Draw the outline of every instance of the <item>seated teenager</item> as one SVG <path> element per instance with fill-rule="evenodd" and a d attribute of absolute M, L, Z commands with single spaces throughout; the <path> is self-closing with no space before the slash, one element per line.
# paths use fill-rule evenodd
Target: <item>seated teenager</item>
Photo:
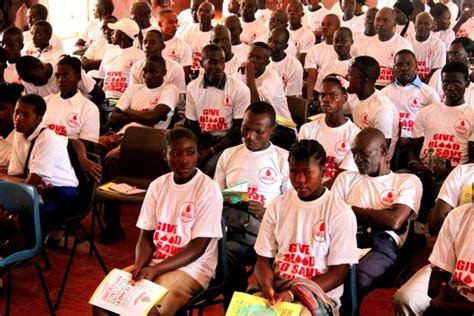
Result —
<path fill-rule="evenodd" d="M 33 44 L 34 44 L 35 51 L 28 51 L 27 55 L 33 56 L 41 60 L 42 62 L 56 64 L 59 59 L 64 53 L 63 51 L 53 47 L 50 43 L 50 39 L 52 35 L 52 26 L 46 21 L 37 21 L 32 27 L 31 31 Z"/>
<path fill-rule="evenodd" d="M 27 94 L 36 94 L 45 97 L 59 92 L 59 89 L 55 82 L 56 64 L 48 63 L 42 63 L 39 59 L 32 56 L 23 56 L 16 62 L 16 69 Z M 81 79 L 78 83 L 77 89 L 85 95 L 90 97 L 91 101 L 97 105 L 101 104 L 105 98 L 104 92 L 98 85 L 93 78 L 89 76 L 81 69 Z"/>
<path fill-rule="evenodd" d="M 260 101 L 252 104 L 246 109 L 240 133 L 244 143 L 240 145 L 226 149 L 218 161 L 214 178 L 222 190 L 246 182 L 248 186 L 249 201 L 246 211 L 251 214 L 247 217 L 235 207 L 231 206 L 224 207 L 224 217 L 228 226 L 228 240 L 227 244 L 229 268 L 229 282 L 228 287 L 230 296 L 233 291 L 246 291 L 248 284 L 246 266 L 255 265 L 256 255 L 253 247 L 261 220 L 269 203 L 276 197 L 289 190 L 291 186 L 288 177 L 288 152 L 270 142 L 270 137 L 276 127 L 275 116 L 275 111 L 270 104 Z"/>
<path fill-rule="evenodd" d="M 302 126 L 299 133 L 299 139 L 313 139 L 319 142 L 324 148 L 327 155 L 323 180 L 325 186 L 330 188 L 338 175 L 342 172 L 347 170 L 352 171 L 358 171 L 350 148 L 355 137 L 361 130 L 349 119 L 344 116 L 343 111 L 343 107 L 347 100 L 347 93 L 346 89 L 348 82 L 342 77 L 336 74 L 330 74 L 323 79 L 321 87 L 320 100 L 322 113 L 318 115 L 314 120 Z"/>
<path fill-rule="evenodd" d="M 207 287 L 215 272 L 218 259 L 218 240 L 223 236 L 220 225 L 223 200 L 218 185 L 196 168 L 198 160 L 198 147 L 197 140 L 193 133 L 183 128 L 176 128 L 167 133 L 165 141 L 165 157 L 171 172 L 160 177 L 151 183 L 147 192 L 137 223 L 140 233 L 136 248 L 135 264 L 127 269 L 132 273 L 132 283 L 145 279 L 152 281 L 170 290 L 148 315 L 173 315 L 195 295 Z M 104 315 L 111 314 L 94 306 L 94 315 Z"/>
<path fill-rule="evenodd" d="M 388 150 L 384 135 L 380 130 L 373 128 L 364 128 L 355 138 L 351 149 L 359 172 L 346 171 L 340 174 L 332 187 L 332 191 L 350 205 L 356 216 L 359 227 L 358 241 L 363 248 L 373 248 L 361 260 L 357 266 L 357 293 L 359 302 L 374 289 L 377 280 L 385 274 L 387 270 L 395 265 L 399 256 L 399 249 L 404 245 L 407 235 L 409 221 L 416 217 L 419 209 L 422 191 L 422 184 L 416 176 L 411 174 L 393 173 L 388 167 L 386 161 Z"/>
<path fill-rule="evenodd" d="M 21 51 L 24 45 L 23 42 L 23 35 L 20 29 L 16 27 L 12 26 L 4 30 L 2 36 L 2 46 L 5 51 L 8 63 L 4 73 L 4 77 L 6 82 L 14 83 L 20 83 L 20 79 L 16 70 L 15 64 L 21 56 Z"/>
<path fill-rule="evenodd" d="M 473 274 L 470 267 L 472 266 L 474 261 L 473 252 L 474 236 L 472 226 L 474 219 L 474 215 L 472 203 L 468 203 L 451 211 L 444 222 L 437 240 L 434 246 L 433 251 L 429 259 L 432 267 L 428 290 L 428 295 L 432 298 L 427 315 L 446 315 L 467 316 L 474 314 L 474 289 L 472 281 Z"/>
<path fill-rule="evenodd" d="M 14 136 L 14 124 L 13 115 L 15 106 L 18 99 L 23 91 L 23 87 L 18 84 L 0 84 L 0 95 L 2 96 L 0 99 L 0 173 L 6 173 L 10 159 Z"/>
<path fill-rule="evenodd" d="M 10 162 L 7 175 L 0 174 L 0 181 L 6 181 L 30 184 L 37 188 L 41 196 L 43 202 L 40 206 L 41 223 L 45 231 L 60 223 L 77 200 L 78 196 L 77 186 L 78 182 L 68 155 L 67 144 L 62 138 L 49 129 L 43 126 L 41 122 L 46 111 L 46 104 L 42 97 L 35 95 L 26 95 L 19 98 L 14 111 L 15 133 Z"/>
<path fill-rule="evenodd" d="M 316 140 L 303 140 L 292 145 L 289 155 L 289 176 L 294 189 L 274 199 L 267 208 L 261 224 L 255 245 L 255 250 L 258 256 L 255 273 L 262 296 L 273 305 L 280 301 L 314 301 L 314 305 L 305 306 L 308 310 L 325 312 L 325 315 L 334 315 L 340 305 L 340 298 L 343 292 L 343 284 L 350 266 L 358 262 L 358 252 L 356 242 L 356 231 L 357 225 L 355 217 L 349 206 L 341 199 L 322 185 L 326 154 L 322 146 Z M 308 287 L 319 289 L 317 297 L 328 304 L 318 304 L 314 298 L 307 295 Z M 301 315 L 313 315 L 305 309 Z"/>

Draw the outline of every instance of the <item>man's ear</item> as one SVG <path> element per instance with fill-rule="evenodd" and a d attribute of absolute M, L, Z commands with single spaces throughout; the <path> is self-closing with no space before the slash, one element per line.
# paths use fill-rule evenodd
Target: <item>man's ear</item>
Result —
<path fill-rule="evenodd" d="M 386 139 L 384 143 L 383 141 L 380 146 L 381 153 L 384 157 L 388 155 L 389 146 L 388 145 Z"/>

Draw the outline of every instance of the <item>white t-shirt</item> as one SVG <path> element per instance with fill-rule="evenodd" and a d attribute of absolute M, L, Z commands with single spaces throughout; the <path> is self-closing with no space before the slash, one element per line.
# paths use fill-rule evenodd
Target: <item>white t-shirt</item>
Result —
<path fill-rule="evenodd" d="M 456 34 L 456 37 L 468 37 L 472 39 L 474 38 L 474 17 L 471 17 L 468 21 L 461 25 L 461 26 Z"/>
<path fill-rule="evenodd" d="M 321 23 L 325 16 L 331 12 L 322 5 L 321 3 L 321 7 L 317 10 L 312 12 L 307 8 L 309 7 L 305 7 L 305 14 L 308 18 L 308 26 L 313 32 L 317 30 L 317 29 L 321 27 Z"/>
<path fill-rule="evenodd" d="M 434 149 L 434 156 L 449 160 L 452 166 L 456 166 L 459 164 L 465 163 L 469 160 L 468 153 L 468 141 L 474 141 L 474 130 L 472 126 L 474 119 L 474 107 L 465 103 L 461 105 L 451 107 L 447 106 L 443 103 L 434 103 L 420 110 L 416 116 L 413 134 L 413 138 L 424 137 L 423 146 L 420 153 L 420 158 L 426 165 L 428 162 L 430 148 Z"/>
<path fill-rule="evenodd" d="M 57 49 L 50 45 L 50 46 L 46 47 L 45 49 L 41 50 L 35 48 L 35 50 L 27 51 L 26 54 L 27 55 L 35 57 L 41 60 L 42 62 L 47 63 L 56 64 L 64 53 L 62 50 Z"/>
<path fill-rule="evenodd" d="M 296 57 L 298 51 L 294 43 L 292 43 L 294 42 L 289 40 L 287 44 L 288 44 L 288 46 L 285 50 L 285 52 L 286 54 L 291 56 Z M 254 40 L 254 42 L 263 42 L 268 44 L 269 35 L 271 34 L 267 33 L 264 33 L 266 34 L 263 34 Z M 247 60 L 248 51 L 245 59 Z"/>
<path fill-rule="evenodd" d="M 231 60 L 227 61 L 225 64 L 225 68 L 224 70 L 227 75 L 234 75 L 238 70 L 242 63 L 246 61 L 246 60 L 241 59 L 236 55 L 234 54 Z"/>
<path fill-rule="evenodd" d="M 85 52 L 83 56 L 84 57 L 91 60 L 102 60 L 107 51 L 120 48 L 117 45 L 109 44 L 105 38 L 99 38 L 92 43 L 91 43 L 87 50 Z"/>
<path fill-rule="evenodd" d="M 329 190 L 325 189 L 324 194 L 314 201 L 306 202 L 299 199 L 294 189 L 274 199 L 270 204 L 266 211 L 262 221 L 254 248 L 258 255 L 269 258 L 275 258 L 274 269 L 276 275 L 280 275 L 288 279 L 301 278 L 310 279 L 317 275 L 326 273 L 330 266 L 345 264 L 351 265 L 358 263 L 358 252 L 355 238 L 357 226 L 354 214 L 348 205 Z M 340 298 L 344 292 L 342 284 L 326 294 L 340 306 Z"/>
<path fill-rule="evenodd" d="M 400 136 L 406 138 L 411 138 L 412 136 L 414 125 L 416 115 L 420 109 L 428 105 L 440 101 L 438 94 L 430 87 L 416 78 L 416 83 L 411 83 L 404 86 L 396 82 L 392 83 L 380 91 L 389 98 L 398 109 L 401 134 Z"/>
<path fill-rule="evenodd" d="M 324 175 L 323 181 L 327 181 L 333 178 L 338 169 L 342 169 L 352 171 L 358 171 L 352 153 L 350 149 L 354 139 L 360 130 L 353 122 L 348 119 L 343 125 L 334 128 L 327 125 L 325 121 L 325 114 L 323 113 L 316 116 L 316 118 L 312 121 L 303 125 L 299 132 L 299 139 L 313 139 L 319 142 L 325 150 L 326 154 L 325 174 Z"/>
<path fill-rule="evenodd" d="M 371 56 L 377 60 L 380 66 L 380 75 L 376 83 L 378 85 L 385 86 L 392 82 L 394 78 L 393 68 L 394 64 L 394 59 L 397 52 L 403 49 L 407 49 L 413 52 L 413 48 L 409 41 L 398 34 L 394 34 L 390 40 L 383 42 L 379 40 L 378 36 L 371 37 L 367 42 L 365 48 L 361 53 L 365 55 Z"/>
<path fill-rule="evenodd" d="M 191 66 L 192 64 L 192 50 L 190 46 L 182 39 L 175 36 L 171 39 L 165 42 L 165 47 L 162 51 L 162 54 L 165 58 L 173 60 L 180 64 L 182 67 Z"/>
<path fill-rule="evenodd" d="M 185 76 L 184 70 L 182 66 L 173 60 L 169 60 L 165 58 L 165 62 L 167 71 L 163 79 L 165 83 L 173 84 L 179 89 L 179 93 L 185 93 L 186 89 Z M 145 82 L 143 75 L 143 69 L 146 62 L 146 57 L 134 63 L 130 71 L 130 84 L 144 84 Z"/>
<path fill-rule="evenodd" d="M 270 61 L 269 68 L 279 75 L 282 80 L 284 88 L 285 94 L 288 96 L 301 96 L 303 87 L 303 74 L 304 70 L 299 60 L 295 57 L 287 55 L 284 59 L 278 62 Z"/>
<path fill-rule="evenodd" d="M 247 181 L 248 189 L 249 199 L 260 202 L 262 206 L 266 207 L 274 198 L 291 189 L 291 185 L 288 175 L 288 151 L 272 144 L 266 149 L 259 151 L 249 151 L 244 144 L 243 144 L 226 149 L 219 159 L 216 168 L 214 179 L 222 189 L 228 188 Z M 250 160 L 253 163 L 249 164 Z"/>
<path fill-rule="evenodd" d="M 452 29 L 448 29 L 446 30 L 434 32 L 431 34 L 438 38 L 443 42 L 445 46 L 447 51 L 448 51 L 452 41 L 455 39 L 455 34 L 453 30 Z"/>
<path fill-rule="evenodd" d="M 270 19 L 273 12 L 271 9 L 267 8 L 265 9 L 258 9 L 255 14 L 255 18 L 259 20 L 265 25 Z"/>
<path fill-rule="evenodd" d="M 425 80 L 433 69 L 437 69 L 441 68 L 445 65 L 446 61 L 446 49 L 443 43 L 436 37 L 431 34 L 426 41 L 422 42 L 418 42 L 414 34 L 408 38 L 414 49 L 415 54 L 417 62 L 417 73 L 421 80 Z"/>
<path fill-rule="evenodd" d="M 339 58 L 332 45 L 330 45 L 325 42 L 320 43 L 313 46 L 309 49 L 305 58 L 304 69 L 319 69 L 326 63 L 331 63 Z"/>
<path fill-rule="evenodd" d="M 163 104 L 170 108 L 170 109 L 165 120 L 160 121 L 153 127 L 156 128 L 167 129 L 179 98 L 179 92 L 177 87 L 168 83 L 163 83 L 162 85 L 156 88 L 152 89 L 147 88 L 145 84 L 134 84 L 128 87 L 122 95 L 117 104 L 116 107 L 124 111 L 128 109 L 139 111 L 152 111 L 158 104 Z M 145 125 L 134 123 L 130 123 L 122 128 L 120 132 L 125 132 L 125 129 L 131 126 L 140 126 L 145 127 Z"/>
<path fill-rule="evenodd" d="M 472 269 L 474 265 L 474 254 L 473 250 L 474 238 L 474 210 L 472 204 L 466 204 L 451 211 L 445 219 L 435 244 L 429 260 L 431 264 L 453 274 L 452 275 L 448 285 L 453 288 L 466 298 L 470 303 L 474 302 L 474 287 L 473 283 L 474 273 Z"/>
<path fill-rule="evenodd" d="M 248 53 L 250 49 L 251 48 L 247 45 L 243 43 L 242 43 L 238 45 L 232 45 L 232 52 L 236 55 L 241 59 L 243 60 L 247 60 L 248 58 Z M 263 42 L 267 43 L 267 39 Z M 260 41 L 259 39 L 258 41 Z M 268 37 L 267 38 L 268 40 Z"/>
<path fill-rule="evenodd" d="M 251 22 L 244 22 L 242 18 L 241 19 L 242 32 L 240 35 L 240 41 L 248 45 L 252 44 L 256 38 L 263 34 L 267 33 L 268 31 L 267 27 L 261 21 L 257 19 Z"/>
<path fill-rule="evenodd" d="M 250 103 L 250 91 L 241 81 L 231 76 L 227 76 L 225 85 L 223 90 L 213 87 L 208 87 L 204 88 L 204 74 L 188 84 L 187 88 L 186 97 L 185 116 L 187 119 L 199 122 L 200 128 L 204 133 L 210 133 L 215 136 L 225 136 L 231 128 L 233 119 L 242 119 L 246 109 Z"/>
<path fill-rule="evenodd" d="M 198 70 L 201 68 L 200 61 L 202 56 L 201 53 L 204 46 L 210 44 L 211 38 L 211 31 L 203 32 L 197 27 L 193 27 L 188 30 L 184 35 L 183 33 L 182 39 L 191 47 L 192 53 L 192 57 L 191 70 Z"/>
<path fill-rule="evenodd" d="M 341 22 L 341 26 L 350 28 L 353 34 L 356 33 L 363 33 L 365 30 L 365 14 L 363 14 L 359 16 L 354 15 L 351 20 L 345 21 L 341 18 L 340 20 Z"/>
<path fill-rule="evenodd" d="M 22 50 L 22 55 L 29 55 L 34 54 L 37 50 L 34 45 L 31 33 L 30 31 L 27 31 L 23 32 L 23 39 L 24 47 Z M 63 43 L 61 39 L 56 35 L 52 34 L 50 41 L 50 44 L 57 49 L 62 51 L 63 49 Z"/>
<path fill-rule="evenodd" d="M 260 99 L 262 101 L 267 102 L 273 106 L 276 112 L 276 115 L 286 119 L 292 121 L 291 115 L 288 106 L 287 100 L 284 89 L 283 83 L 280 77 L 274 71 L 267 67 L 262 75 L 255 79 L 255 81 Z M 247 84 L 245 75 L 244 75 L 239 72 L 235 75 L 246 84 Z"/>
<path fill-rule="evenodd" d="M 352 60 L 352 59 L 345 60 L 341 60 L 337 59 L 333 61 L 328 63 L 324 63 L 319 70 L 316 82 L 314 88 L 314 90 L 319 92 L 321 89 L 321 85 L 323 80 L 327 75 L 335 73 L 340 75 L 344 78 L 347 74 L 347 71 L 349 67 Z"/>
<path fill-rule="evenodd" d="M 450 173 L 443 183 L 438 195 L 437 198 L 442 200 L 448 204 L 453 208 L 467 203 L 471 204 L 473 201 L 474 167 L 474 163 L 468 163 L 466 164 L 461 164 L 454 168 Z"/>
<path fill-rule="evenodd" d="M 130 83 L 130 71 L 133 64 L 139 60 L 145 58 L 145 55 L 143 51 L 134 47 L 129 47 L 124 49 L 115 49 L 106 53 L 103 57 L 99 70 L 99 77 L 104 79 L 103 89 L 107 98 L 112 98 L 119 99 Z"/>
<path fill-rule="evenodd" d="M 55 64 L 51 64 L 53 68 L 51 77 L 50 77 L 45 85 L 41 86 L 37 86 L 33 84 L 22 81 L 22 83 L 25 89 L 24 94 L 36 94 L 43 97 L 50 96 L 48 95 L 59 93 L 59 89 L 56 84 L 55 77 L 55 73 L 57 68 Z M 84 70 L 81 67 L 81 79 L 78 84 L 78 90 L 82 92 L 86 97 L 94 88 L 97 82 L 93 78 L 86 74 Z"/>
<path fill-rule="evenodd" d="M 5 68 L 4 74 L 4 78 L 6 82 L 11 83 L 21 83 L 21 79 L 18 74 L 16 70 L 16 65 L 15 63 L 11 64 L 7 62 L 7 68 Z"/>
<path fill-rule="evenodd" d="M 154 231 L 153 241 L 155 248 L 153 255 L 153 261 L 162 261 L 179 253 L 195 238 L 212 238 L 205 251 L 198 259 L 178 269 L 188 274 L 200 284 L 203 288 L 207 288 L 210 280 L 214 275 L 218 259 L 217 241 L 222 237 L 221 221 L 223 202 L 221 193 L 217 184 L 199 170 L 191 180 L 184 184 L 176 184 L 173 178 L 173 173 L 165 174 L 151 183 L 146 194 L 137 223 L 137 227 L 143 230 Z"/>
<path fill-rule="evenodd" d="M 387 96 L 378 90 L 376 90 L 371 96 L 361 102 L 355 94 L 354 97 L 349 99 L 349 105 L 351 109 L 353 121 L 359 128 L 363 129 L 369 127 L 373 127 L 379 129 L 384 135 L 386 139 L 391 139 L 389 151 L 387 158 L 389 161 L 393 155 L 399 136 L 399 116 L 397 108 Z"/>
<path fill-rule="evenodd" d="M 405 38 L 409 38 L 415 35 L 415 30 L 413 22 L 409 21 L 409 25 L 403 37 Z M 401 33 L 405 27 L 405 23 L 404 25 L 398 25 L 398 23 L 395 27 L 395 33 L 402 35 L 401 34 Z"/>
<path fill-rule="evenodd" d="M 81 38 L 85 41 L 87 45 L 89 45 L 98 40 L 102 38 L 103 40 L 103 36 L 101 31 L 102 21 L 96 18 L 93 19 L 89 21 L 88 21 L 85 27 L 84 31 L 81 36 Z"/>
<path fill-rule="evenodd" d="M 198 25 L 198 23 L 195 23 L 193 17 L 190 7 L 178 13 L 178 24 L 179 26 L 176 34 L 177 36 L 181 36 L 192 27 Z"/>
<path fill-rule="evenodd" d="M 420 180 L 415 174 L 395 173 L 391 171 L 386 175 L 374 177 L 363 175 L 357 172 L 345 171 L 337 177 L 332 187 L 332 191 L 349 205 L 368 209 L 377 210 L 391 208 L 393 204 L 402 204 L 408 207 L 413 211 L 409 219 L 414 220 L 418 213 L 420 205 L 422 193 L 422 184 Z M 405 241 L 408 229 L 402 234 L 398 234 L 391 230 L 385 230 L 395 241 L 400 248 Z"/>
<path fill-rule="evenodd" d="M 3 138 L 0 134 L 0 172 L 1 174 L 2 170 L 6 170 L 8 166 L 10 159 L 15 130 L 13 129 L 6 138 Z"/>
<path fill-rule="evenodd" d="M 57 135 L 52 131 L 47 128 L 39 134 L 40 130 L 45 127 L 40 124 L 36 130 L 26 139 L 22 133 L 15 132 L 12 149 L 12 153 L 8 170 L 8 175 L 20 175 L 24 172 L 27 155 L 31 145 L 32 140 L 37 137 L 35 144 L 32 150 L 28 166 L 29 172 L 41 176 L 41 183 L 37 186 L 41 188 L 58 187 L 78 187 L 78 181 L 69 159 L 67 148 L 67 142 L 64 137 Z"/>
<path fill-rule="evenodd" d="M 307 26 L 303 26 L 296 30 L 291 30 L 289 27 L 288 30 L 290 34 L 290 41 L 292 41 L 297 49 L 298 54 L 302 54 L 307 53 L 307 52 L 315 43 L 315 36 L 313 32 Z"/>
<path fill-rule="evenodd" d="M 74 139 L 82 139 L 96 143 L 98 141 L 100 124 L 100 120 L 98 107 L 88 99 L 83 96 L 79 91 L 75 95 L 68 99 L 63 99 L 59 93 L 45 97 L 45 101 L 47 105 L 47 109 L 42 121 L 43 125 L 54 131 L 59 135 Z"/>

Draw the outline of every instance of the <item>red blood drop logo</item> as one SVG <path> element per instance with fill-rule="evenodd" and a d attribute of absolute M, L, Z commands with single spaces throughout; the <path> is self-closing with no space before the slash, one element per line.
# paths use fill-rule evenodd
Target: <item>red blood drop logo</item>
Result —
<path fill-rule="evenodd" d="M 466 278 L 464 278 L 463 282 L 468 285 L 472 283 L 472 279 L 469 274 Z"/>
<path fill-rule="evenodd" d="M 341 145 L 342 148 L 345 148 L 346 146 L 347 145 L 343 142 Z"/>
<path fill-rule="evenodd" d="M 393 193 L 391 192 L 390 191 L 387 195 L 388 198 L 393 198 Z"/>
<path fill-rule="evenodd" d="M 325 231 L 325 223 L 321 223 L 319 229 L 321 232 L 324 231 Z"/>
<path fill-rule="evenodd" d="M 461 120 L 460 125 L 464 127 L 465 126 L 465 122 L 463 120 L 462 122 Z"/>
<path fill-rule="evenodd" d="M 189 204 L 186 208 L 186 212 L 189 212 L 187 213 L 191 212 L 191 208 Z"/>
<path fill-rule="evenodd" d="M 271 176 L 271 171 L 269 170 L 267 170 L 266 173 L 267 176 Z"/>

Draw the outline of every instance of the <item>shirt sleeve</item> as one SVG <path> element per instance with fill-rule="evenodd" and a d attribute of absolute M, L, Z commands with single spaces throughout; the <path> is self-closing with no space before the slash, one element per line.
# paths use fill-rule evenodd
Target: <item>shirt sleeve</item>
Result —
<path fill-rule="evenodd" d="M 314 46 L 308 50 L 305 59 L 304 65 L 304 69 L 317 69 L 319 68 L 317 64 L 317 59 L 315 55 L 317 54 L 316 50 L 316 46 Z"/>
<path fill-rule="evenodd" d="M 311 32 L 305 32 L 305 34 L 302 41 L 301 40 L 301 45 L 299 49 L 300 53 L 307 53 L 310 48 L 314 45 L 315 41 L 315 35 Z"/>
<path fill-rule="evenodd" d="M 131 104 L 131 96 L 133 95 L 133 91 L 131 90 L 134 90 L 136 86 L 128 86 L 118 101 L 116 105 L 116 107 L 123 111 L 124 111 L 130 108 Z"/>
<path fill-rule="evenodd" d="M 259 230 L 255 244 L 254 248 L 257 254 L 261 256 L 269 258 L 273 258 L 276 256 L 278 249 L 278 245 L 276 239 L 275 233 L 276 221 L 276 205 L 278 198 L 272 200 L 266 210 L 264 216 L 260 225 Z"/>
<path fill-rule="evenodd" d="M 357 230 L 357 223 L 355 215 L 350 208 L 346 205 L 347 209 L 331 223 L 330 239 L 331 239 L 328 256 L 328 265 L 331 266 L 343 264 L 354 264 L 358 263 L 359 253 L 357 246 L 356 236 Z"/>
<path fill-rule="evenodd" d="M 173 67 L 172 71 L 171 72 L 169 68 L 167 74 L 170 79 L 170 83 L 175 85 L 179 90 L 179 93 L 185 93 L 186 91 L 185 75 L 184 71 L 182 67 Z"/>
<path fill-rule="evenodd" d="M 241 82 L 236 80 L 237 83 L 238 81 L 238 85 L 236 85 L 236 91 L 233 112 L 233 119 L 243 119 L 244 113 L 246 108 L 250 105 L 251 101 L 250 90 Z"/>
<path fill-rule="evenodd" d="M 155 230 L 157 226 L 157 219 L 156 212 L 158 209 L 158 202 L 156 198 L 157 191 L 157 187 L 160 182 L 154 181 L 149 187 L 146 193 L 140 212 L 137 222 L 136 226 L 140 229 L 145 230 Z"/>
<path fill-rule="evenodd" d="M 192 50 L 190 46 L 186 43 L 183 40 L 180 55 L 181 55 L 180 59 L 180 63 L 182 67 L 191 66 L 192 64 Z"/>
<path fill-rule="evenodd" d="M 191 239 L 200 238 L 222 238 L 221 222 L 223 205 L 223 198 L 216 184 L 210 180 L 209 182 L 205 182 L 204 185 L 213 186 L 206 189 L 201 198 L 196 204 L 197 207 L 196 218 L 193 224 Z"/>
<path fill-rule="evenodd" d="M 409 175 L 404 182 L 400 184 L 399 191 L 394 199 L 393 204 L 402 204 L 407 206 L 417 214 L 419 210 L 422 193 L 422 186 L 421 182 L 417 176 L 413 175 Z"/>
<path fill-rule="evenodd" d="M 437 198 L 442 200 L 454 208 L 454 207 L 458 206 L 462 192 L 462 172 L 461 174 L 462 168 L 460 164 L 459 166 L 452 170 L 443 183 L 438 195 Z"/>
<path fill-rule="evenodd" d="M 81 91 L 87 94 L 89 94 L 94 88 L 96 84 L 96 82 L 91 76 L 87 75 L 83 69 L 81 69 L 81 80 L 79 81 L 78 88 Z"/>
<path fill-rule="evenodd" d="M 394 138 L 393 131 L 393 126 L 396 125 L 398 126 L 398 115 L 394 117 L 393 113 L 389 109 L 385 107 L 381 109 L 374 115 L 373 122 L 374 127 L 378 129 L 384 134 L 385 138 L 390 139 Z"/>
<path fill-rule="evenodd" d="M 453 222 L 453 215 L 455 215 L 455 212 L 450 212 L 446 218 L 442 226 L 431 254 L 429 260 L 432 264 L 448 272 L 452 273 L 455 269 L 456 257 L 455 246 L 455 242 L 453 234 L 453 229 L 456 225 Z"/>
<path fill-rule="evenodd" d="M 96 143 L 98 142 L 100 126 L 100 122 L 99 111 L 97 107 L 90 101 L 83 105 L 87 108 L 84 109 L 85 113 L 84 118 L 84 124 L 81 130 L 78 138 Z"/>
<path fill-rule="evenodd" d="M 16 139 L 16 138 L 21 136 L 17 133 L 15 133 L 14 138 L 10 160 L 8 167 L 8 175 L 20 175 L 23 173 L 24 169 L 24 165 L 26 157 L 26 154 L 24 157 L 20 152 L 19 145 L 17 140 Z"/>
<path fill-rule="evenodd" d="M 139 63 L 135 63 L 131 68 L 130 73 L 130 84 L 137 84 L 141 83 L 140 79 L 142 71 L 141 72 L 141 67 L 139 67 Z"/>
<path fill-rule="evenodd" d="M 227 156 L 228 150 L 224 150 L 223 154 L 220 156 L 217 163 L 215 172 L 214 176 L 214 180 L 219 186 L 221 190 L 225 189 L 227 187 L 226 180 L 226 171 L 225 167 L 227 164 Z"/>
<path fill-rule="evenodd" d="M 160 96 L 159 104 L 163 104 L 170 108 L 172 112 L 175 109 L 179 99 L 179 93 L 178 89 L 175 85 L 169 84 L 163 91 Z"/>
<path fill-rule="evenodd" d="M 55 163 L 56 163 L 55 158 L 51 159 L 53 157 L 57 157 L 61 146 L 67 146 L 67 142 L 61 142 L 59 136 L 55 135 L 53 131 L 46 129 L 39 135 L 36 141 L 33 149 L 31 155 L 29 163 L 29 174 L 33 173 L 38 175 L 42 177 L 46 177 L 50 178 L 54 177 Z"/>
<path fill-rule="evenodd" d="M 91 60 L 94 60 L 96 48 L 97 46 L 97 41 L 95 41 L 88 47 L 83 56 L 84 57 Z"/>
<path fill-rule="evenodd" d="M 303 83 L 303 72 L 304 72 L 302 67 L 299 63 L 299 61 L 297 65 L 296 62 L 290 71 L 287 82 L 286 91 L 286 95 L 294 95 L 298 96 L 302 95 Z"/>
<path fill-rule="evenodd" d="M 425 136 L 424 119 L 424 112 L 422 108 L 417 114 L 415 118 L 413 133 L 412 138 L 418 138 L 423 137 Z"/>
<path fill-rule="evenodd" d="M 346 196 L 348 192 L 346 192 L 346 179 L 348 175 L 348 173 L 346 172 L 342 172 L 336 179 L 333 184 L 331 191 L 333 193 L 344 201 L 347 201 L 347 196 Z"/>
<path fill-rule="evenodd" d="M 190 89 L 193 85 L 189 84 L 187 88 L 186 97 L 185 113 L 185 117 L 189 120 L 196 121 L 198 121 L 198 115 L 196 105 L 191 92 Z"/>
<path fill-rule="evenodd" d="M 442 68 L 446 63 L 446 48 L 444 44 L 440 43 L 442 45 L 438 45 L 438 47 L 434 52 L 432 67 L 432 69 Z"/>

